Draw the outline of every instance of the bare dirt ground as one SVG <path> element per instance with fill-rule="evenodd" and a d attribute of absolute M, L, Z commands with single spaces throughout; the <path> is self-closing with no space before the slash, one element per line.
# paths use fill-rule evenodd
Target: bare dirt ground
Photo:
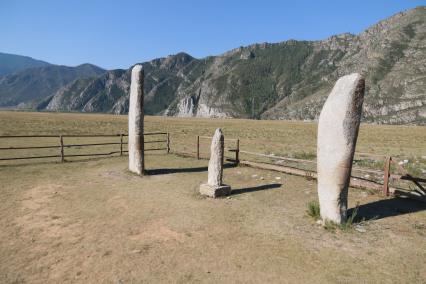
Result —
<path fill-rule="evenodd" d="M 225 169 L 225 182 L 233 186 L 233 194 L 228 198 L 215 200 L 200 197 L 197 193 L 199 184 L 207 179 L 206 169 L 207 161 L 170 155 L 149 155 L 147 161 L 150 176 L 140 178 L 127 172 L 127 158 L 120 157 L 61 164 L 51 163 L 4 167 L 0 168 L 1 195 L 0 200 L 0 283 L 68 283 L 211 282 L 249 282 L 254 283 L 273 282 L 277 283 L 316 282 L 424 283 L 426 279 L 426 208 L 424 204 L 406 200 L 384 199 L 351 188 L 350 194 L 350 206 L 360 203 L 360 214 L 368 220 L 362 224 L 363 233 L 355 230 L 330 232 L 317 225 L 306 213 L 306 203 L 317 198 L 315 182 L 298 177 L 241 167 L 230 167 Z"/>
<path fill-rule="evenodd" d="M 274 172 L 231 166 L 225 169 L 225 182 L 233 187 L 232 196 L 222 199 L 207 199 L 198 195 L 198 186 L 207 179 L 207 161 L 170 154 L 147 155 L 149 175 L 142 178 L 128 173 L 126 156 L 58 163 L 58 159 L 11 162 L 5 161 L 0 164 L 0 283 L 139 283 L 143 282 L 264 283 L 426 283 L 426 204 L 410 200 L 387 198 L 351 188 L 349 198 L 351 209 L 359 203 L 359 219 L 366 219 L 347 231 L 327 231 L 306 214 L 307 203 L 317 198 L 315 181 Z M 146 117 L 146 131 L 167 131 L 171 133 L 172 151 L 194 153 L 195 135 L 211 135 L 216 127 L 222 127 L 226 137 L 239 137 L 244 150 L 287 155 L 312 155 L 315 151 L 316 123 L 269 121 L 189 119 Z M 126 133 L 127 116 L 0 112 L 0 135 L 38 134 Z M 424 127 L 361 125 L 358 151 L 407 157 L 420 174 L 424 167 L 426 154 L 426 132 Z M 21 145 L 42 145 L 59 142 L 33 139 Z M 18 140 L 0 141 L 0 146 L 20 145 Z M 30 155 L 34 153 L 12 151 L 12 155 Z M 104 151 L 94 146 L 92 151 Z"/>

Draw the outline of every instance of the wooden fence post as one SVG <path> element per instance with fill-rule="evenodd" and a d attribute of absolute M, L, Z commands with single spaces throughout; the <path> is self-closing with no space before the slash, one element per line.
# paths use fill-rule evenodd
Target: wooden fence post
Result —
<path fill-rule="evenodd" d="M 386 156 L 384 167 L 384 176 L 383 189 L 383 193 L 385 196 L 389 196 L 389 184 L 390 170 L 390 166 L 392 158 L 389 155 L 387 158 Z"/>
<path fill-rule="evenodd" d="M 237 139 L 236 146 L 235 156 L 236 164 L 238 165 L 240 161 L 239 160 L 240 143 L 240 141 L 241 140 Z"/>
<path fill-rule="evenodd" d="M 168 132 L 167 135 L 167 153 L 170 153 L 170 136 Z"/>
<path fill-rule="evenodd" d="M 64 147 L 63 138 L 61 134 L 59 137 L 60 138 L 61 154 L 61 162 L 64 162 Z"/>
<path fill-rule="evenodd" d="M 200 144 L 200 138 L 201 137 L 197 136 L 197 159 L 200 159 L 200 154 L 199 150 Z"/>
<path fill-rule="evenodd" d="M 123 154 L 123 134 L 120 134 L 120 156 L 124 155 Z"/>

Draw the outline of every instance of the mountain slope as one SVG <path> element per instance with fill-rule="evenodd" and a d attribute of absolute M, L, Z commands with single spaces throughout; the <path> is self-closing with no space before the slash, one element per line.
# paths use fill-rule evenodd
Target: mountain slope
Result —
<path fill-rule="evenodd" d="M 34 59 L 30 57 L 11 54 L 3 53 L 0 52 L 0 76 L 13 73 L 24 70 L 29 68 L 42 67 L 50 65 L 49 63 L 39 60 Z"/>
<path fill-rule="evenodd" d="M 51 111 L 72 111 L 95 112 L 107 112 L 119 114 L 127 113 L 128 109 L 128 95 L 130 87 L 130 69 L 128 70 L 115 70 L 109 71 L 97 78 L 90 80 L 78 79 L 59 90 L 51 99 L 45 108 Z M 145 75 L 145 108 L 147 114 L 157 114 L 163 112 L 174 101 L 176 90 L 182 82 L 183 78 L 179 73 L 190 63 L 197 60 L 184 53 L 182 53 L 165 58 L 156 59 L 149 62 L 143 63 Z M 42 104 L 39 108 L 43 108 Z"/>
<path fill-rule="evenodd" d="M 105 72 L 105 70 L 90 64 L 84 64 L 76 67 L 72 67 L 53 65 L 49 65 L 45 67 L 36 68 L 32 68 L 1 77 L 0 78 L 0 106 L 5 107 L 21 107 L 30 108 L 35 106 L 41 101 L 47 97 L 51 96 L 60 88 L 76 79 L 83 78 L 97 77 Z"/>
<path fill-rule="evenodd" d="M 291 40 L 274 44 L 266 43 L 237 48 L 219 56 L 213 56 L 202 59 L 195 59 L 184 53 L 143 63 L 145 70 L 145 79 L 146 113 L 180 116 L 221 117 L 251 117 L 269 119 L 316 119 L 328 94 L 335 82 L 340 76 L 354 72 L 360 72 L 366 77 L 367 87 L 364 109 L 364 121 L 383 123 L 409 123 L 426 124 L 426 7 L 419 7 L 398 14 L 371 27 L 359 35 L 344 34 L 331 37 L 321 41 L 299 41 Z M 106 76 L 90 81 L 77 80 L 57 93 L 47 107 L 48 110 L 63 110 L 126 113 L 128 105 L 129 79 L 130 69 L 117 76 L 110 72 Z"/>
<path fill-rule="evenodd" d="M 295 119 L 312 119 L 317 118 L 328 93 L 336 79 L 340 76 L 353 72 L 361 72 L 366 78 L 367 91 L 364 108 L 364 121 L 371 121 L 387 123 L 404 123 L 411 122 L 424 124 L 426 117 L 426 95 L 425 91 L 426 79 L 426 7 L 420 7 L 396 15 L 371 27 L 357 36 L 348 36 L 341 38 L 333 37 L 328 40 L 318 43 L 319 48 L 339 49 L 343 51 L 344 55 L 339 61 L 334 61 L 337 70 L 325 78 L 332 84 L 315 92 L 306 99 L 299 100 L 295 103 L 290 100 L 298 93 L 292 94 L 279 102 L 276 106 L 264 113 L 262 117 L 276 119 L 286 118 Z M 324 62 L 330 64 L 331 60 Z"/>
<path fill-rule="evenodd" d="M 341 76 L 357 71 L 366 77 L 366 91 L 363 120 L 369 122 L 403 124 L 403 123 L 426 124 L 426 7 L 419 7 L 395 15 L 370 27 L 359 35 L 345 34 L 337 35 L 321 41 L 302 41 L 290 40 L 279 43 L 265 43 L 236 48 L 221 55 L 197 59 L 183 53 L 157 59 L 143 63 L 145 74 L 145 110 L 147 114 L 208 117 L 239 117 L 244 118 L 317 120 L 323 104 L 337 79 Z M 113 70 L 94 78 L 85 77 L 74 80 L 52 93 L 44 93 L 43 99 L 31 104 L 39 109 L 54 111 L 106 112 L 120 114 L 127 113 L 130 79 L 129 70 Z M 0 80 L 0 105 L 2 101 L 2 84 Z M 18 84 L 13 87 L 18 89 L 22 86 Z"/>

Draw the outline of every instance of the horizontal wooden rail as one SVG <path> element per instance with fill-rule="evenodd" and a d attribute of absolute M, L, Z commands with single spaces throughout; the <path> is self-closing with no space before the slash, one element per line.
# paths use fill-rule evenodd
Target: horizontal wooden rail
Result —
<path fill-rule="evenodd" d="M 198 136 L 200 138 L 207 139 L 211 139 L 214 137 L 204 136 Z M 226 140 L 231 141 L 236 141 L 239 139 L 228 138 L 223 139 L 226 141 Z"/>
<path fill-rule="evenodd" d="M 251 167 L 281 172 L 294 175 L 303 176 L 315 179 L 317 179 L 317 173 L 312 171 L 306 171 L 290 167 L 280 166 L 264 163 L 260 163 L 248 161 L 240 161 L 240 164 Z M 378 192 L 382 192 L 383 185 L 370 180 L 362 179 L 355 177 L 350 177 L 350 186 L 356 188 L 366 189 L 370 189 L 374 190 Z M 415 191 L 411 191 L 398 188 L 389 187 L 389 192 L 396 196 L 406 197 L 424 202 L 426 202 L 426 196 L 420 193 Z"/>
<path fill-rule="evenodd" d="M 252 155 L 259 156 L 274 159 L 289 161 L 294 162 L 308 163 L 315 164 L 318 162 L 314 160 L 309 160 L 293 158 L 278 156 L 274 155 L 251 152 L 241 150 L 238 152 Z M 383 174 L 383 171 L 379 170 L 356 168 L 353 167 L 352 170 L 362 172 L 374 174 Z"/>
<path fill-rule="evenodd" d="M 165 140 L 154 140 L 152 141 L 144 141 L 145 144 L 152 143 L 166 143 L 169 141 Z"/>
<path fill-rule="evenodd" d="M 2 135 L 0 138 L 56 138 L 59 136 L 57 135 Z"/>
<path fill-rule="evenodd" d="M 117 142 L 109 142 L 107 143 L 99 143 L 83 144 L 64 144 L 63 147 L 78 147 L 95 146 L 112 145 L 115 145 L 128 144 L 124 142 L 123 143 Z"/>
<path fill-rule="evenodd" d="M 0 148 L 0 150 L 15 150 L 32 149 L 41 149 L 56 148 L 60 148 L 61 146 L 57 145 L 59 146 L 37 146 L 21 147 L 4 147 Z"/>
<path fill-rule="evenodd" d="M 64 155 L 64 157 L 75 157 L 92 156 L 98 156 L 113 155 L 113 154 L 120 153 L 120 151 L 115 151 L 111 152 L 105 153 L 100 153 L 84 154 L 72 154 Z"/>
<path fill-rule="evenodd" d="M 62 137 L 77 137 L 75 138 L 82 137 L 118 137 L 122 135 L 120 134 L 71 134 L 69 135 L 62 135 Z"/>
<path fill-rule="evenodd" d="M 270 158 L 275 159 L 290 161 L 295 162 L 299 162 L 316 164 L 316 161 L 300 159 L 284 157 L 273 155 L 264 154 L 252 152 L 240 150 L 240 153 L 244 153 L 246 154 L 258 156 Z"/>
<path fill-rule="evenodd" d="M 75 138 L 82 137 L 116 137 L 123 136 L 127 138 L 128 134 L 64 134 L 66 135 L 62 135 L 62 137 L 77 137 Z M 60 136 L 61 135 L 1 135 L 0 138 L 56 138 Z M 167 132 L 148 132 L 143 134 L 146 136 L 155 135 L 167 135 Z"/>
<path fill-rule="evenodd" d="M 167 135 L 167 132 L 153 132 L 149 133 L 144 133 L 145 136 L 156 135 Z M 126 134 L 125 136 L 127 136 Z"/>
<path fill-rule="evenodd" d="M 48 155 L 46 156 L 39 156 L 25 157 L 21 157 L 5 158 L 0 158 L 0 161 L 13 160 L 31 159 L 50 158 L 54 158 L 61 157 L 61 155 Z"/>
<path fill-rule="evenodd" d="M 396 180 L 403 180 L 414 181 L 419 182 L 426 183 L 426 179 L 422 178 L 415 177 L 408 175 L 403 175 L 391 174 L 390 177 L 391 179 Z"/>
<path fill-rule="evenodd" d="M 58 145 L 37 146 L 30 146 L 24 147 L 20 146 L 0 147 L 0 150 L 18 150 L 41 149 L 59 149 L 59 154 L 55 155 L 50 155 L 23 157 L 16 157 L 0 158 L 1 161 L 33 159 L 52 158 L 59 158 L 63 163 L 66 157 L 75 157 L 98 156 L 106 156 L 116 154 L 123 156 L 123 153 L 128 153 L 128 151 L 124 151 L 123 146 L 129 143 L 122 138 L 128 136 L 128 134 L 80 134 L 58 135 L 7 135 L 0 136 L 0 138 L 54 138 L 59 139 Z M 115 151 L 104 153 L 86 153 L 66 154 L 64 151 L 65 148 L 79 147 L 106 146 L 108 145 L 119 145 L 119 151 Z M 111 137 L 115 137 L 119 138 L 119 142 L 88 143 L 64 144 L 64 138 L 84 138 L 97 137 L 101 137 L 106 138 Z M 160 140 L 160 139 L 148 141 L 144 141 L 144 144 L 161 143 L 165 143 L 163 148 L 157 148 L 145 149 L 145 151 L 155 151 L 166 150 L 168 154 L 170 151 L 170 135 L 166 132 L 148 132 L 143 134 L 144 136 L 165 135 L 167 139 Z"/>

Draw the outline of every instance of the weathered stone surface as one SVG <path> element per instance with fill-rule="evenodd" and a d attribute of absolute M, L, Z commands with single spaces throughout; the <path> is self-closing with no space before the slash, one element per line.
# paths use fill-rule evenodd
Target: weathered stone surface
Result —
<path fill-rule="evenodd" d="M 230 194 L 231 189 L 230 186 L 224 185 L 222 184 L 223 172 L 224 150 L 224 137 L 220 128 L 217 128 L 212 139 L 211 148 L 211 156 L 209 161 L 208 170 L 208 180 L 207 184 L 202 184 L 200 187 L 200 193 L 212 197 L 216 197 Z"/>
<path fill-rule="evenodd" d="M 200 187 L 200 193 L 203 195 L 214 198 L 218 197 L 225 196 L 229 195 L 231 192 L 231 187 L 228 185 L 215 186 L 211 186 L 207 184 L 201 184 Z"/>
<path fill-rule="evenodd" d="M 220 186 L 222 183 L 223 172 L 224 146 L 224 137 L 220 128 L 217 128 L 212 139 L 211 148 L 211 154 L 208 167 L 208 184 L 211 186 Z"/>
<path fill-rule="evenodd" d="M 144 73 L 142 65 L 135 65 L 132 70 L 131 79 L 129 108 L 128 123 L 129 121 L 128 130 L 129 171 L 142 175 L 144 172 L 144 139 L 143 132 L 144 122 L 143 103 L 144 97 L 143 93 Z"/>
<path fill-rule="evenodd" d="M 340 78 L 336 83 L 327 100 L 321 112 L 318 125 L 317 160 L 318 182 L 318 191 L 320 206 L 321 216 L 323 220 L 329 220 L 339 224 L 346 219 L 348 187 L 361 116 L 365 85 L 364 78 L 360 75 L 355 73 Z"/>

